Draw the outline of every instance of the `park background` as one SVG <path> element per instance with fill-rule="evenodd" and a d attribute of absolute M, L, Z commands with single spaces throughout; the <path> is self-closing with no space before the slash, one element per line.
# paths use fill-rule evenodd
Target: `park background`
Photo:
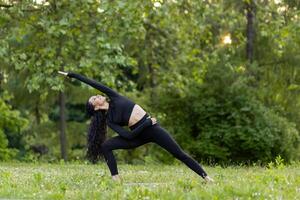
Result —
<path fill-rule="evenodd" d="M 300 0 L 80 0 L 0 0 L 0 198 L 15 199 L 300 199 L 300 133 L 300 67 Z M 156 145 L 148 144 L 133 150 L 119 150 L 114 152 L 118 162 L 119 171 L 123 179 L 122 185 L 112 182 L 106 163 L 102 160 L 95 165 L 85 159 L 87 131 L 89 120 L 85 113 L 85 103 L 90 96 L 101 92 L 77 81 L 58 75 L 57 70 L 76 72 L 99 81 L 139 104 L 167 130 L 185 151 L 202 164 L 209 175 L 215 179 L 215 184 L 203 184 L 202 179 L 196 174 Z M 109 137 L 117 135 L 109 129 Z"/>
<path fill-rule="evenodd" d="M 203 164 L 267 164 L 278 158 L 287 163 L 300 160 L 300 84 L 300 36 L 300 2 L 296 0 L 169 0 L 154 1 L 85 0 L 70 1 L 64 0 L 33 1 L 1 0 L 0 8 L 0 160 L 7 161 L 12 160 L 26 162 L 60 162 L 64 161 L 85 162 L 86 138 L 89 120 L 85 114 L 85 104 L 89 96 L 102 93 L 79 82 L 58 75 L 57 70 L 76 72 L 96 80 L 110 87 L 139 104 L 168 130 L 184 150 Z M 155 145 L 148 144 L 137 149 L 115 152 L 118 162 L 137 164 L 161 162 L 171 164 L 175 159 Z M 116 135 L 109 129 L 109 137 Z"/>

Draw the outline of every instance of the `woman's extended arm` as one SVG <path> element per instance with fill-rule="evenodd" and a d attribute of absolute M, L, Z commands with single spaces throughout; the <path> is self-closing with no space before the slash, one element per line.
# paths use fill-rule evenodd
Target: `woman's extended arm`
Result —
<path fill-rule="evenodd" d="M 108 87 L 94 80 L 88 78 L 79 74 L 71 72 L 69 72 L 68 71 L 67 76 L 71 78 L 75 78 L 95 88 L 111 97 L 115 96 L 119 96 L 119 94 L 115 91 Z"/>
<path fill-rule="evenodd" d="M 121 136 L 128 139 L 132 139 L 138 136 L 144 128 L 148 127 L 152 125 L 152 121 L 151 118 L 147 118 L 142 124 L 134 129 L 135 130 L 129 131 L 127 130 L 120 126 L 120 125 L 109 122 L 107 123 L 109 127 L 119 134 Z"/>

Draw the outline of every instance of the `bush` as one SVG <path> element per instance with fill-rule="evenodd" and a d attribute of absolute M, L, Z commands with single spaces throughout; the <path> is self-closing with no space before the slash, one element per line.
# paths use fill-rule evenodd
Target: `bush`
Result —
<path fill-rule="evenodd" d="M 290 161 L 295 159 L 299 159 L 299 149 L 300 137 L 294 123 L 288 122 L 288 120 L 263 105 L 263 103 L 257 100 L 253 91 L 248 85 L 249 78 L 239 72 L 232 70 L 232 68 L 221 65 L 216 65 L 209 68 L 204 79 L 203 84 L 199 84 L 195 81 L 192 81 L 184 87 L 184 95 L 175 87 L 170 85 L 159 88 L 160 97 L 156 108 L 161 112 L 166 113 L 166 117 L 162 118 L 163 123 L 172 134 L 174 134 L 179 144 L 198 159 L 202 159 L 225 162 L 241 162 L 258 161 L 266 163 L 272 160 L 279 155 L 286 161 Z"/>
<path fill-rule="evenodd" d="M 5 101 L 9 101 L 10 97 L 7 93 L 2 93 L 0 97 L 0 128 L 0 160 L 7 160 L 13 157 L 15 157 L 18 152 L 19 151 L 14 148 L 8 148 L 14 145 L 10 145 L 8 140 L 8 136 L 12 137 L 13 136 L 19 136 L 20 130 L 26 126 L 27 120 L 21 117 L 20 116 L 18 111 L 13 111 L 11 108 Z"/>

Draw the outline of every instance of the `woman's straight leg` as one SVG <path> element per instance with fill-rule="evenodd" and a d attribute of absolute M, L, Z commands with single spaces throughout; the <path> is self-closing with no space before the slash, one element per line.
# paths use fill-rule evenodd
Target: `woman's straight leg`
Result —
<path fill-rule="evenodd" d="M 180 147 L 167 131 L 161 127 L 157 124 L 156 126 L 151 129 L 151 133 L 148 133 L 149 135 L 151 134 L 152 138 L 152 142 L 153 142 L 157 144 L 166 150 L 179 160 L 186 164 L 187 166 L 203 178 L 207 175 L 199 163 L 182 150 Z"/>
<path fill-rule="evenodd" d="M 138 137 L 133 139 L 126 139 L 120 136 L 116 136 L 107 140 L 101 145 L 103 154 L 110 171 L 112 176 L 118 174 L 117 164 L 114 156 L 112 150 L 121 149 L 130 149 L 135 148 L 144 144 L 148 142 L 147 140 L 143 140 L 143 138 L 142 137 Z"/>

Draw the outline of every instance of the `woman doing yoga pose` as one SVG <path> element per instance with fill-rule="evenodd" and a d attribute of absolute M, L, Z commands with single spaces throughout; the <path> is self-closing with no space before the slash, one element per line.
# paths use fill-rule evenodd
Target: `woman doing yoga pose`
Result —
<path fill-rule="evenodd" d="M 108 87 L 81 75 L 71 72 L 63 72 L 59 71 L 59 73 L 71 78 L 75 78 L 95 88 L 104 93 L 110 98 L 109 102 L 104 96 L 98 95 L 90 97 L 86 104 L 87 113 L 91 116 L 91 122 L 88 135 L 87 156 L 92 162 L 96 162 L 101 154 L 103 155 L 107 164 L 113 179 L 119 180 L 117 165 L 115 158 L 112 151 L 118 149 L 128 149 L 135 148 L 144 144 L 151 142 L 155 143 L 166 150 L 185 164 L 196 173 L 208 182 L 213 182 L 213 181 L 202 168 L 200 164 L 184 152 L 168 132 L 157 123 L 155 118 L 152 118 L 137 104 Z M 106 125 L 119 134 L 119 135 L 106 140 Z M 126 130 L 121 126 L 128 126 L 131 131 Z"/>

